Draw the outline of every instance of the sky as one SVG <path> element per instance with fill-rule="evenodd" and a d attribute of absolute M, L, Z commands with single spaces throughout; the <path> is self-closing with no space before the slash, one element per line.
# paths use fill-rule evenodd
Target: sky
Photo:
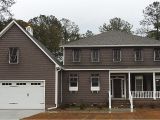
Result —
<path fill-rule="evenodd" d="M 19 19 L 23 19 L 21 20 L 27 21 L 32 18 L 36 17 L 40 15 L 53 15 L 57 18 L 59 19 L 66 18 L 74 22 L 78 25 L 80 29 L 80 33 L 84 33 L 88 30 L 91 30 L 93 33 L 98 34 L 99 32 L 99 27 L 103 25 L 105 23 L 109 23 L 109 20 L 115 17 L 119 17 L 124 20 L 129 22 L 129 23 L 133 25 L 133 30 L 135 30 L 138 28 L 140 28 L 139 21 L 143 19 L 143 12 L 142 12 L 148 5 L 152 3 L 157 0 L 14 0 L 17 2 L 11 7 L 11 11 L 14 15 L 14 18 Z"/>

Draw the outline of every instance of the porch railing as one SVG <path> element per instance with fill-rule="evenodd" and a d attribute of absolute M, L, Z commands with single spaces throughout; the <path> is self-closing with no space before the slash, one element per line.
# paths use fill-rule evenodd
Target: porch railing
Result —
<path fill-rule="evenodd" d="M 132 97 L 135 98 L 153 98 L 153 91 L 131 91 Z M 158 92 L 156 92 L 156 96 L 159 96 L 160 99 L 160 93 Z"/>
<path fill-rule="evenodd" d="M 156 98 L 160 98 L 160 91 L 156 91 Z"/>

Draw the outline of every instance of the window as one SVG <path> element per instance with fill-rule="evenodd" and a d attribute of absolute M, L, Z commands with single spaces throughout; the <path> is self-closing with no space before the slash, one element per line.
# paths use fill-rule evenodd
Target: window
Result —
<path fill-rule="evenodd" d="M 16 85 L 26 85 L 26 83 L 16 83 Z"/>
<path fill-rule="evenodd" d="M 100 74 L 91 74 L 91 91 L 99 91 L 100 89 L 99 75 Z"/>
<path fill-rule="evenodd" d="M 41 85 L 41 83 L 31 83 L 31 85 Z"/>
<path fill-rule="evenodd" d="M 69 77 L 69 91 L 78 91 L 78 74 L 70 74 Z"/>
<path fill-rule="evenodd" d="M 135 76 L 135 91 L 143 91 L 143 76 Z"/>
<path fill-rule="evenodd" d="M 154 61 L 160 61 L 160 49 L 155 49 L 154 52 Z"/>
<path fill-rule="evenodd" d="M 9 63 L 12 64 L 18 64 L 19 60 L 19 49 L 15 47 L 11 47 L 10 49 L 9 47 Z"/>
<path fill-rule="evenodd" d="M 135 49 L 135 61 L 143 61 L 142 50 L 140 49 Z"/>
<path fill-rule="evenodd" d="M 73 62 L 80 62 L 80 50 L 78 49 L 74 49 L 73 52 Z"/>
<path fill-rule="evenodd" d="M 116 62 L 120 62 L 121 60 L 121 50 L 119 49 L 114 49 L 113 52 L 113 61 Z"/>
<path fill-rule="evenodd" d="M 2 85 L 12 85 L 12 83 L 2 83 Z"/>
<path fill-rule="evenodd" d="M 94 62 L 99 62 L 99 49 L 92 49 L 91 54 L 91 61 Z"/>

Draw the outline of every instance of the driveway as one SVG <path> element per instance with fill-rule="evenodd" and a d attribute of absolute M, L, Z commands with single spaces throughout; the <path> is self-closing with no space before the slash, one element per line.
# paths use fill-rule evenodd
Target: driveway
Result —
<path fill-rule="evenodd" d="M 18 120 L 22 118 L 26 117 L 39 113 L 44 112 L 44 110 L 0 110 L 0 120 Z"/>

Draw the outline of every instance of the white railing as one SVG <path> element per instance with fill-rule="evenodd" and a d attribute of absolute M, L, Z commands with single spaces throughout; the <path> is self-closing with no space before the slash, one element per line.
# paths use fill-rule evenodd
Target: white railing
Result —
<path fill-rule="evenodd" d="M 160 91 L 156 91 L 156 98 L 160 98 Z"/>
<path fill-rule="evenodd" d="M 131 91 L 132 97 L 135 98 L 153 98 L 153 91 Z M 160 94 L 157 90 L 156 95 L 157 97 L 159 95 L 160 98 Z"/>
<path fill-rule="evenodd" d="M 111 109 L 111 92 L 109 90 L 109 109 Z"/>
<path fill-rule="evenodd" d="M 129 92 L 129 96 L 130 104 L 131 112 L 133 112 L 133 98 L 130 90 Z"/>

